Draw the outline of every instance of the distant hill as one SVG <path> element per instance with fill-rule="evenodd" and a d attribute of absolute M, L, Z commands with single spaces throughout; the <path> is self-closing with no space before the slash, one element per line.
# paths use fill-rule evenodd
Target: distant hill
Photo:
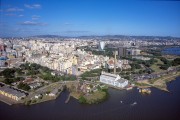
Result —
<path fill-rule="evenodd" d="M 126 40 L 131 39 L 137 39 L 152 40 L 164 40 L 162 39 L 167 40 L 175 39 L 179 40 L 180 38 L 176 37 L 166 36 L 136 36 L 120 35 L 105 35 L 99 36 L 95 35 L 83 36 L 72 37 L 68 36 L 52 35 L 35 35 L 37 36 L 32 36 L 30 37 L 43 38 L 72 38 L 87 39 L 106 39 L 111 40 L 124 39 L 128 39 Z"/>
<path fill-rule="evenodd" d="M 180 38 L 176 37 L 166 36 L 133 36 L 119 35 L 105 35 L 103 36 L 81 36 L 78 38 L 97 38 L 112 39 L 133 39 L 131 38 L 138 39 L 146 39 L 157 40 L 164 39 L 168 40 L 175 39 L 180 39 Z"/>
<path fill-rule="evenodd" d="M 125 39 L 127 40 L 132 39 L 140 39 L 144 40 L 142 39 L 147 40 L 173 40 L 171 39 L 176 40 L 180 40 L 180 37 L 164 36 L 136 36 L 120 35 L 103 35 L 99 36 L 97 35 L 81 36 L 71 37 L 73 36 L 68 36 L 52 35 L 34 35 L 36 36 L 22 37 L 1 37 L 4 38 L 17 38 L 21 39 L 26 38 L 72 38 L 87 39 L 98 39 L 96 40 L 101 39 L 99 40 L 104 39 L 110 40 Z"/>
<path fill-rule="evenodd" d="M 43 38 L 70 38 L 66 36 L 54 35 L 37 35 L 35 36 L 30 36 L 30 37 Z"/>

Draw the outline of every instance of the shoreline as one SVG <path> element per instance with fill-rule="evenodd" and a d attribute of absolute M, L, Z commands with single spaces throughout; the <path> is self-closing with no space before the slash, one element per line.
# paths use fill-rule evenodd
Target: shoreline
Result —
<path fill-rule="evenodd" d="M 54 100 L 58 98 L 62 91 L 55 97 L 51 97 L 51 99 L 48 99 L 33 103 L 27 104 L 24 103 L 28 101 L 27 100 L 25 101 L 20 100 L 22 101 L 15 101 L 5 96 L 1 95 L 0 96 L 0 101 L 6 104 L 11 106 L 17 104 L 21 104 L 25 106 L 29 106 L 42 103 Z"/>
<path fill-rule="evenodd" d="M 153 87 L 166 92 L 170 92 L 167 87 L 167 83 L 171 82 L 172 81 L 176 80 L 177 77 L 180 77 L 180 72 L 178 72 L 174 75 L 169 77 L 166 77 L 162 79 L 162 77 L 157 79 L 155 82 L 159 81 L 162 82 L 161 85 L 154 84 L 156 83 L 151 84 L 147 81 L 143 82 L 145 81 L 142 81 L 137 83 L 142 83 L 146 85 L 142 86 L 144 85 L 140 86 L 142 85 L 136 85 L 136 87 L 141 88 L 146 88 Z M 165 86 L 160 86 L 163 85 Z"/>
<path fill-rule="evenodd" d="M 172 81 L 176 80 L 177 77 L 180 77 L 179 74 L 180 76 L 180 72 L 177 72 L 175 75 L 168 77 L 163 78 L 163 80 L 166 86 L 165 87 L 159 86 L 152 84 L 149 83 L 149 84 L 143 82 L 139 82 L 145 84 L 144 86 L 142 85 L 135 85 L 135 87 L 142 88 L 148 88 L 152 87 L 156 88 L 160 90 L 162 90 L 166 92 L 170 92 L 167 88 L 167 83 L 168 83 Z M 6 104 L 12 106 L 10 105 L 18 104 L 24 104 L 22 105 L 28 106 L 28 105 L 25 104 L 25 101 L 22 103 L 22 101 L 14 101 L 7 97 L 2 95 L 0 95 L 0 101 Z M 59 95 L 64 91 L 61 91 L 56 97 L 46 100 L 42 101 L 44 100 L 38 102 L 29 104 L 29 106 L 34 105 L 37 104 L 39 104 L 45 102 L 51 101 L 57 99 L 58 96 L 59 98 Z M 70 96 L 71 96 L 77 100 L 78 100 L 76 97 L 71 94 Z M 109 86 L 110 87 L 113 89 L 116 89 L 115 87 Z M 161 78 L 159 78 L 155 81 L 158 81 L 160 79 L 161 81 Z M 119 90 L 126 90 L 124 89 L 117 89 Z"/>
<path fill-rule="evenodd" d="M 12 106 L 13 104 L 10 103 L 6 101 L 1 99 L 0 101 L 8 105 Z"/>
<path fill-rule="evenodd" d="M 12 106 L 10 105 L 19 104 L 22 103 L 20 101 L 16 101 L 12 99 L 0 94 L 0 101 L 6 104 Z"/>
<path fill-rule="evenodd" d="M 41 99 L 43 101 L 34 102 L 36 103 L 31 103 L 28 105 L 27 105 L 24 103 L 25 106 L 29 106 L 38 104 L 50 101 L 55 100 L 59 97 L 62 91 L 60 92 L 54 97 L 50 97 L 50 99 L 43 100 Z"/>

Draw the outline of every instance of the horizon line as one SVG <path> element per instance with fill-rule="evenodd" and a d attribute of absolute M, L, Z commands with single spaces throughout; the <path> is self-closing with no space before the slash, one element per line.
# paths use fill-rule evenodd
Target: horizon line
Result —
<path fill-rule="evenodd" d="M 124 36 L 129 37 L 127 36 L 132 37 L 166 37 L 179 38 L 180 40 L 180 36 L 176 36 L 166 35 L 167 36 L 163 35 L 129 35 L 117 34 L 113 34 L 109 35 L 111 34 L 99 35 L 92 35 L 94 34 L 90 35 L 80 35 L 78 36 L 79 35 L 75 36 L 71 35 L 73 36 L 69 35 L 70 36 L 65 35 L 51 34 L 41 34 L 39 35 L 25 36 L 3 36 L 5 37 L 1 36 L 0 37 L 1 38 L 26 38 L 33 37 L 46 36 L 50 36 L 65 37 L 74 37 L 72 38 L 81 37 L 94 37 L 92 36 L 96 37 L 111 36 Z"/>

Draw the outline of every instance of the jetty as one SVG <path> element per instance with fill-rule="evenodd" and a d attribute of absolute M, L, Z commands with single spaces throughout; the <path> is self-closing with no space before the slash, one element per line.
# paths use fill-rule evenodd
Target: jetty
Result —
<path fill-rule="evenodd" d="M 66 103 L 68 103 L 70 99 L 71 95 L 72 94 L 69 94 L 65 102 Z"/>

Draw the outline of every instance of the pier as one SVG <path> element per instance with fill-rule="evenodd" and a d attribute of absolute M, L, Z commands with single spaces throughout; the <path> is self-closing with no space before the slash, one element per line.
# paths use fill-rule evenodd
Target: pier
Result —
<path fill-rule="evenodd" d="M 68 103 L 70 99 L 71 95 L 72 94 L 69 94 L 65 102 L 66 103 Z"/>

